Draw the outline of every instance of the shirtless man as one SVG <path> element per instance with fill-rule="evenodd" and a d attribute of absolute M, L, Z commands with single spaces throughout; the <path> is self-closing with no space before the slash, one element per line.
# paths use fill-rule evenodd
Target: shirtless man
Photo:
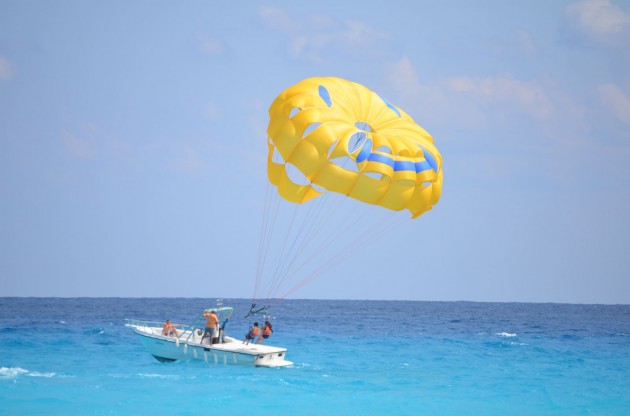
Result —
<path fill-rule="evenodd" d="M 202 337 L 201 344 L 206 336 L 210 338 L 210 344 L 212 344 L 212 341 L 215 336 L 217 326 L 218 322 L 218 318 L 215 310 L 211 310 L 211 312 L 204 312 L 203 317 L 207 319 L 203 336 Z"/>

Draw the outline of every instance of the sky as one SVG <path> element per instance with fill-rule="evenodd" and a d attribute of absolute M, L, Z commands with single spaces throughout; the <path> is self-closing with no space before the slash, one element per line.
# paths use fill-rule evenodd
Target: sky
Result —
<path fill-rule="evenodd" d="M 195 1 L 65 1 L 7 0 L 0 2 L 0 296 L 120 297 L 253 297 L 266 179 L 268 106 L 281 91 L 310 76 L 336 76 L 363 84 L 403 109 L 432 135 L 443 159 L 444 182 L 441 199 L 434 209 L 375 242 L 290 296 L 297 298 L 630 304 L 630 47 L 630 2 L 608 0 L 507 2 L 502 0 L 456 1 L 265 1 L 231 2 Z"/>

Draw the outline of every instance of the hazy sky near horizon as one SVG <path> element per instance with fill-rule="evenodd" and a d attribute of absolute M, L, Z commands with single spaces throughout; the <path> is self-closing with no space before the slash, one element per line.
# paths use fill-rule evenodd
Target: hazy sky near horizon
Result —
<path fill-rule="evenodd" d="M 599 303 L 630 303 L 630 2 L 607 0 L 561 1 L 332 1 L 169 2 L 163 1 L 7 1 L 0 2 L 0 296 L 115 296 L 252 297 L 265 185 L 267 110 L 273 99 L 284 89 L 310 76 L 337 76 L 363 84 L 405 110 L 432 135 L 445 163 L 442 199 L 433 210 L 392 233 L 293 294 L 298 298 L 445 300 Z"/>

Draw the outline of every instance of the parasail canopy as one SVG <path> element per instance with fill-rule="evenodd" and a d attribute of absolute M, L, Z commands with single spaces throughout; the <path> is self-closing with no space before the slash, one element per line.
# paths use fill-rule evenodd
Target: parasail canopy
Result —
<path fill-rule="evenodd" d="M 281 300 L 349 257 L 364 252 L 365 248 L 396 228 L 431 209 L 439 200 L 442 184 L 442 158 L 430 135 L 405 112 L 362 85 L 335 77 L 316 77 L 306 79 L 283 91 L 273 102 L 269 109 L 268 144 L 269 149 L 267 171 L 269 180 L 262 223 L 252 310 L 259 300 L 265 299 L 262 310 L 266 311 L 271 299 Z"/>
<path fill-rule="evenodd" d="M 442 184 L 442 157 L 434 145 L 431 135 L 420 126 L 405 112 L 362 85 L 336 77 L 315 77 L 306 79 L 285 90 L 274 101 L 269 110 L 268 142 L 269 152 L 267 169 L 269 181 L 276 186 L 279 194 L 288 201 L 300 204 L 317 197 L 326 192 L 338 193 L 366 203 L 397 211 L 408 210 L 414 219 L 430 209 L 439 201 Z"/>

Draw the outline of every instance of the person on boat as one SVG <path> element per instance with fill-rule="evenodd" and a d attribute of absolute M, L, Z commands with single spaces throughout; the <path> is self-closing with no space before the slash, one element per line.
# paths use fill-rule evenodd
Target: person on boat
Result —
<path fill-rule="evenodd" d="M 202 337 L 201 343 L 203 343 L 204 338 L 209 337 L 210 339 L 210 343 L 212 344 L 214 337 L 215 339 L 216 329 L 219 320 L 214 309 L 209 312 L 204 312 L 203 317 L 207 319 L 203 336 Z"/>
<path fill-rule="evenodd" d="M 172 324 L 170 320 L 167 319 L 165 324 L 164 325 L 162 330 L 162 334 L 165 336 L 173 336 L 178 337 L 179 335 L 175 327 L 182 325 L 180 324 Z"/>
<path fill-rule="evenodd" d="M 260 329 L 258 326 L 258 322 L 254 322 L 254 323 L 253 327 L 250 327 L 249 331 L 246 335 L 246 339 L 242 342 L 245 344 L 249 344 L 249 342 L 254 340 L 260 333 Z"/>
<path fill-rule="evenodd" d="M 256 344 L 260 344 L 263 340 L 269 338 L 269 337 L 273 331 L 272 326 L 269 321 L 265 321 L 262 332 L 262 334 L 258 339 L 256 343 Z"/>

